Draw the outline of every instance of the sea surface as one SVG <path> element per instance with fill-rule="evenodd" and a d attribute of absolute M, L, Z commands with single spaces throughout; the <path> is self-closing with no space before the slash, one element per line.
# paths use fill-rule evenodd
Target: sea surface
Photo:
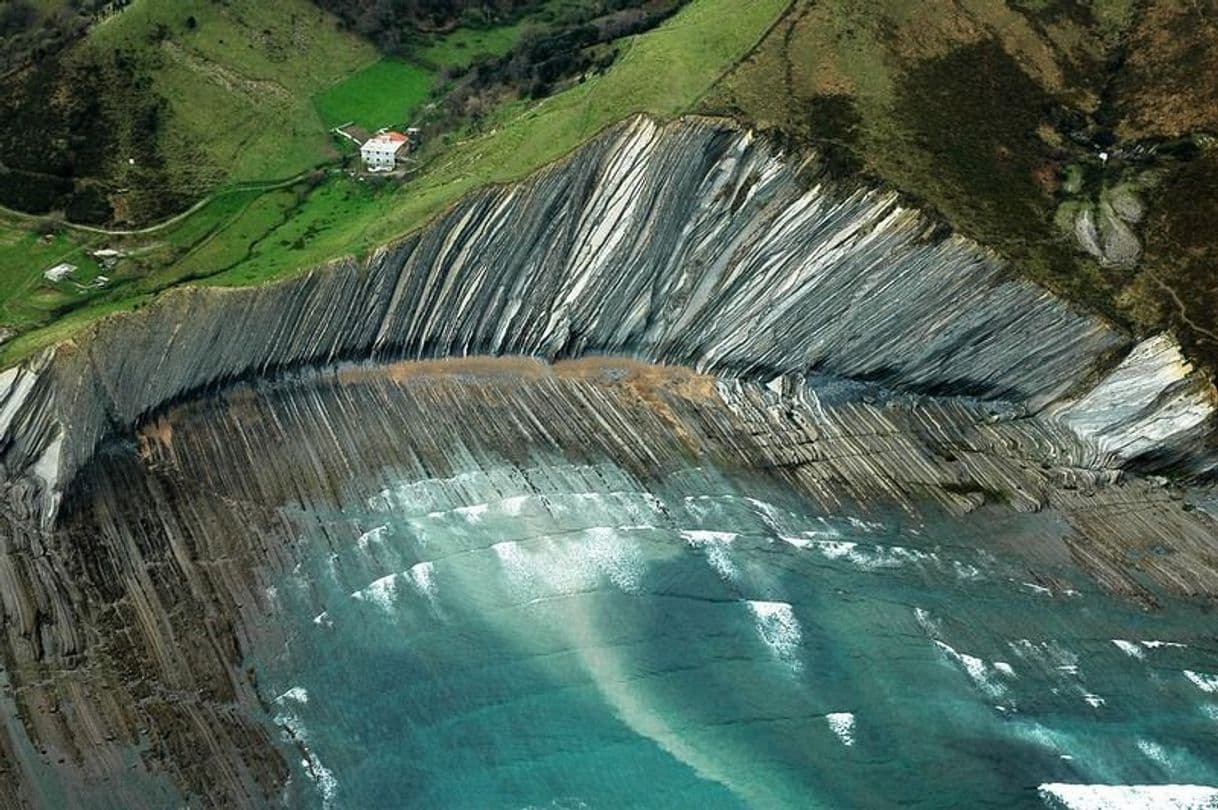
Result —
<path fill-rule="evenodd" d="M 1218 807 L 1218 617 L 1194 605 L 1167 602 L 1153 613 L 1103 594 L 1064 557 L 1052 581 L 1032 574 L 1019 544 L 1066 531 L 1051 515 L 921 520 L 896 508 L 818 512 L 773 479 L 696 467 L 643 484 L 610 463 L 578 466 L 550 457 L 525 466 L 470 464 L 472 471 L 444 479 L 382 482 L 332 514 L 295 515 L 298 524 L 350 525 L 349 537 L 323 545 L 302 529 L 306 560 L 272 589 L 277 614 L 289 632 L 251 662 L 293 769 L 289 804 L 331 808 L 927 807 L 1110 807 L 1145 806 Z"/>

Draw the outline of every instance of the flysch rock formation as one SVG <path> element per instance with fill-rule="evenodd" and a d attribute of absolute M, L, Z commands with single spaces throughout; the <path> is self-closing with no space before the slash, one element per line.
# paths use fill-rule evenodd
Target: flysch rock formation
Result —
<path fill-rule="evenodd" d="M 521 184 L 474 193 L 421 233 L 378 251 L 365 262 L 343 261 L 279 284 L 250 289 L 185 288 L 170 292 L 140 313 L 116 316 L 0 377 L 0 443 L 6 479 L 26 477 L 48 518 L 63 487 L 112 427 L 131 425 L 161 405 L 227 381 L 280 369 L 337 362 L 513 353 L 553 359 L 595 353 L 622 354 L 726 376 L 757 378 L 813 370 L 909 391 L 1003 398 L 1041 409 L 1082 386 L 1113 354 L 1129 350 L 1127 338 L 1033 285 L 1013 277 L 994 256 L 964 238 L 938 236 L 928 221 L 889 192 L 836 187 L 820 179 L 813 162 L 788 159 L 769 142 L 721 123 L 690 119 L 666 126 L 638 117 Z M 1198 375 L 1157 354 L 1147 371 L 1158 385 L 1190 388 L 1186 425 L 1178 429 L 1158 411 L 1155 447 L 1195 457 L 1195 413 L 1212 422 L 1213 401 Z M 1123 399 L 1125 387 L 1114 384 L 1086 404 L 1107 411 L 1103 397 Z"/>
<path fill-rule="evenodd" d="M 687 119 L 663 126 L 637 117 L 520 184 L 473 193 L 427 228 L 360 261 L 345 260 L 257 289 L 175 289 L 139 312 L 109 317 L 75 338 L 0 374 L 0 600 L 9 724 L 0 735 L 0 792 L 18 806 L 60 796 L 70 804 L 158 805 L 178 796 L 209 806 L 261 806 L 277 796 L 288 774 L 242 661 L 255 635 L 274 633 L 266 585 L 299 554 L 301 512 L 334 511 L 379 476 L 434 477 L 455 464 L 528 463 L 543 451 L 621 465 L 644 486 L 650 474 L 703 457 L 781 478 L 823 509 L 873 504 L 979 522 L 987 509 L 1053 513 L 1070 528 L 1060 548 L 1111 591 L 1152 606 L 1158 594 L 1218 595 L 1218 526 L 1187 492 L 1142 475 L 1149 470 L 1197 480 L 1213 470 L 1214 391 L 1165 335 L 1138 343 L 1011 274 L 996 257 L 964 238 L 946 235 L 891 193 L 825 181 L 814 159 L 785 155 L 772 143 L 721 121 Z M 542 373 L 532 365 L 461 375 L 415 375 L 416 360 L 518 355 L 548 362 L 597 355 L 628 357 L 650 365 L 625 377 Z M 143 781 L 126 793 L 105 794 L 106 778 L 134 767 Z"/>

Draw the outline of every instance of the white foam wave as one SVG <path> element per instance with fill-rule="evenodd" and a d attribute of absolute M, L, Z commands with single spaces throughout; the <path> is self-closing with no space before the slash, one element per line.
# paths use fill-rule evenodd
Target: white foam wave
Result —
<path fill-rule="evenodd" d="M 1106 704 L 1106 700 L 1102 697 L 1093 693 L 1083 693 L 1083 699 L 1087 704 L 1093 708 L 1098 708 L 1103 706 Z"/>
<path fill-rule="evenodd" d="M 901 546 L 887 546 L 883 545 L 865 546 L 856 542 L 837 539 L 816 539 L 818 535 L 814 532 L 803 532 L 805 539 L 779 535 L 786 541 L 802 548 L 814 549 L 828 559 L 846 561 L 865 570 L 875 570 L 899 568 L 911 563 L 917 564 L 929 562 L 935 562 L 939 559 L 935 554 Z M 983 572 L 975 566 L 953 560 L 952 569 L 958 578 L 974 580 L 983 577 Z"/>
<path fill-rule="evenodd" d="M 812 541 L 804 537 L 787 535 L 780 535 L 779 539 L 797 548 L 804 549 L 808 548 L 812 545 Z"/>
<path fill-rule="evenodd" d="M 690 546 L 702 550 L 707 561 L 723 580 L 730 582 L 737 580 L 739 574 L 728 550 L 728 545 L 738 537 L 737 533 L 727 532 L 687 530 L 679 532 Z"/>
<path fill-rule="evenodd" d="M 977 580 L 984 579 L 984 573 L 980 568 L 974 565 L 956 560 L 952 562 L 953 571 L 959 579 L 966 580 Z"/>
<path fill-rule="evenodd" d="M 381 525 L 363 533 L 357 538 L 357 545 L 361 551 L 367 551 L 372 542 L 379 544 L 383 542 L 385 534 L 388 528 L 387 525 Z"/>
<path fill-rule="evenodd" d="M 796 669 L 800 668 L 796 655 L 802 639 L 802 632 L 790 604 L 782 602 L 748 600 L 747 605 L 754 616 L 757 631 L 763 640 L 779 658 L 789 662 Z"/>
<path fill-rule="evenodd" d="M 1143 659 L 1145 656 L 1143 649 L 1133 642 L 1121 639 L 1111 639 L 1112 643 L 1128 656 L 1137 659 Z"/>
<path fill-rule="evenodd" d="M 926 610 L 920 607 L 915 607 L 914 610 L 915 619 L 922 628 L 929 638 L 935 639 L 938 638 L 942 630 L 940 621 L 936 619 Z"/>
<path fill-rule="evenodd" d="M 1074 676 L 1079 675 L 1078 655 L 1055 641 L 1044 641 L 1034 642 L 1028 639 L 1020 639 L 1008 642 L 1008 646 L 1015 655 L 1024 660 L 1033 662 L 1045 669 L 1059 671 Z"/>
<path fill-rule="evenodd" d="M 628 592 L 636 592 L 640 589 L 645 565 L 637 549 L 615 530 L 603 527 L 587 530 L 588 541 L 585 545 L 585 552 L 598 572 L 608 577 L 618 588 Z"/>
<path fill-rule="evenodd" d="M 335 798 L 338 792 L 339 784 L 332 771 L 325 767 L 308 745 L 309 735 L 308 730 L 301 718 L 295 712 L 285 711 L 274 716 L 274 722 L 281 727 L 285 741 L 299 745 L 304 755 L 300 763 L 306 775 L 315 786 L 322 800 L 323 810 L 329 810 L 335 806 Z"/>
<path fill-rule="evenodd" d="M 517 541 L 504 541 L 491 545 L 491 550 L 496 556 L 508 579 L 517 591 L 532 590 L 532 583 L 533 577 L 526 554 Z"/>
<path fill-rule="evenodd" d="M 1155 640 L 1141 640 L 1139 643 L 1144 647 L 1148 649 L 1171 648 L 1178 648 L 1183 649 L 1189 646 L 1183 643 L 1178 642 Z"/>
<path fill-rule="evenodd" d="M 411 567 L 407 574 L 413 585 L 419 592 L 430 599 L 435 597 L 434 565 L 430 562 L 420 562 Z"/>
<path fill-rule="evenodd" d="M 616 529 L 608 527 L 593 527 L 579 532 L 574 536 L 549 539 L 527 548 L 515 540 L 491 545 L 519 598 L 533 598 L 543 593 L 574 593 L 595 588 L 604 577 L 623 591 L 636 592 L 640 589 L 646 567 L 641 552 L 635 543 Z"/>
<path fill-rule="evenodd" d="M 780 535 L 784 533 L 783 529 L 786 519 L 783 513 L 773 505 L 752 497 L 745 497 L 745 502 L 752 506 L 763 522 L 773 532 Z"/>
<path fill-rule="evenodd" d="M 1049 807 L 1073 810 L 1129 810 L 1133 808 L 1160 808 L 1164 810 L 1218 810 L 1218 788 L 1196 785 L 1096 785 L 1048 783 L 1039 786 L 1038 793 Z"/>
<path fill-rule="evenodd" d="M 858 544 L 850 541 L 818 540 L 809 543 L 822 553 L 821 554 L 830 559 L 838 559 L 851 557 L 857 553 Z"/>
<path fill-rule="evenodd" d="M 309 698 L 307 690 L 302 687 L 292 687 L 274 699 L 276 703 L 281 703 L 286 700 L 288 700 L 307 705 Z"/>
<path fill-rule="evenodd" d="M 1183 673 L 1188 680 L 1194 684 L 1197 688 L 1206 693 L 1214 693 L 1218 692 L 1218 675 L 1198 672 L 1191 670 L 1184 670 Z"/>
<path fill-rule="evenodd" d="M 390 574 L 374 581 L 364 588 L 351 593 L 352 598 L 361 601 L 367 601 L 379 607 L 387 613 L 392 613 L 396 594 L 396 574 Z"/>
<path fill-rule="evenodd" d="M 454 513 L 461 515 L 466 521 L 472 524 L 480 523 L 488 508 L 488 504 L 484 503 L 480 503 L 461 507 L 454 509 Z"/>
<path fill-rule="evenodd" d="M 843 744 L 848 747 L 853 746 L 855 742 L 854 732 L 856 722 L 854 714 L 849 712 L 837 712 L 826 715 L 826 720 L 830 728 Z"/>
<path fill-rule="evenodd" d="M 1017 721 L 1013 728 L 1017 736 L 1033 744 L 1040 746 L 1061 756 L 1069 757 L 1068 750 L 1069 737 L 1038 722 L 1021 719 Z"/>
<path fill-rule="evenodd" d="M 1169 756 L 1166 749 L 1161 745 L 1152 741 L 1141 739 L 1137 739 L 1137 746 L 1140 752 L 1149 759 L 1165 768 L 1170 768 L 1171 765 Z"/>
<path fill-rule="evenodd" d="M 335 806 L 335 797 L 338 791 L 339 784 L 332 771 L 324 766 L 318 757 L 310 751 L 306 751 L 306 756 L 301 760 L 301 764 L 308 776 L 315 785 L 322 799 L 323 810 L 329 810 Z"/>
<path fill-rule="evenodd" d="M 525 505 L 531 496 L 527 495 L 519 495 L 506 498 L 499 504 L 506 516 L 515 517 L 519 516 L 523 513 Z"/>
<path fill-rule="evenodd" d="M 682 530 L 680 534 L 682 538 L 695 545 L 699 545 L 707 543 L 731 543 L 740 536 L 734 532 L 699 530 Z"/>
<path fill-rule="evenodd" d="M 994 697 L 1002 696 L 1006 691 L 1006 687 L 992 678 L 989 668 L 982 659 L 958 651 L 950 645 L 936 639 L 934 643 L 948 658 L 957 662 L 980 689 Z"/>

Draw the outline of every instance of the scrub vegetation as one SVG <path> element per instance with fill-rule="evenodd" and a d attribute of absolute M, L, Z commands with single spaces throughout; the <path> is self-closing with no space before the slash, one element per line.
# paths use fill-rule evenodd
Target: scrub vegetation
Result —
<path fill-rule="evenodd" d="M 379 58 L 373 48 L 354 35 L 340 31 L 330 17 L 305 0 L 276 2 L 191 0 L 138 0 L 93 25 L 86 36 L 68 49 L 0 79 L 0 202 L 30 213 L 61 211 L 68 220 L 86 223 L 148 224 L 185 209 L 204 194 L 232 183 L 286 178 L 338 156 L 310 97 Z"/>
<path fill-rule="evenodd" d="M 1214 285 L 1199 272 L 1181 270 L 1204 256 L 1213 264 L 1215 238 L 1198 235 L 1187 249 L 1178 234 L 1191 219 L 1184 208 L 1207 210 L 1218 197 L 1218 187 L 1200 181 L 1215 156 L 1209 136 L 1218 132 L 1218 85 L 1207 77 L 1218 71 L 1218 4 L 1120 0 L 989 0 L 965 5 L 937 0 L 801 0 L 755 51 L 719 85 L 701 107 L 709 113 L 734 115 L 820 150 L 833 171 L 896 187 L 912 202 L 938 213 L 947 224 L 1010 259 L 1014 270 L 1139 333 L 1173 327 L 1211 369 L 1218 368 L 1218 347 L 1205 333 L 1218 331 L 1218 308 L 1199 304 L 1214 301 Z M 1103 262 L 1083 251 L 1076 236 L 1073 213 L 1129 189 L 1147 189 L 1144 249 L 1137 262 Z M 1187 321 L 1180 313 L 1177 297 L 1191 310 Z"/>

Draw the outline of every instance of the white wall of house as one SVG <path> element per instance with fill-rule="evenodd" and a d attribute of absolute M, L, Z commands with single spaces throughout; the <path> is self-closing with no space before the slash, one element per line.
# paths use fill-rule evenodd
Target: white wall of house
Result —
<path fill-rule="evenodd" d="M 377 137 L 370 139 L 361 146 L 361 156 L 367 168 L 373 171 L 380 171 L 391 170 L 395 167 L 397 154 L 405 144 L 400 141 L 393 141 Z"/>

